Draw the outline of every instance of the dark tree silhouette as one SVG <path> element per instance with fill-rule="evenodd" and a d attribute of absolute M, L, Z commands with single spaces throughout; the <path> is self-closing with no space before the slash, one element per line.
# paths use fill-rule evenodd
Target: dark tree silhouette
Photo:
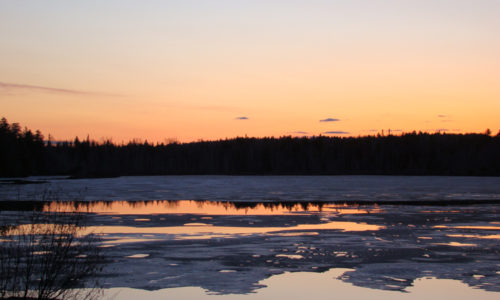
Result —
<path fill-rule="evenodd" d="M 0 127 L 0 176 L 53 175 L 69 175 L 75 177 L 100 177 L 130 175 L 226 174 L 243 175 L 261 174 L 310 175 L 370 174 L 377 175 L 449 175 L 500 176 L 500 135 L 492 136 L 487 132 L 483 133 L 456 134 L 413 132 L 403 134 L 399 136 L 378 134 L 374 136 L 348 137 L 330 137 L 320 136 L 296 138 L 290 136 L 257 138 L 237 138 L 214 141 L 203 141 L 188 143 L 153 144 L 148 142 L 132 141 L 123 145 L 114 144 L 109 140 L 99 143 L 88 138 L 82 141 L 76 137 L 72 142 L 63 142 L 43 141 L 43 136 L 37 131 L 34 135 L 28 128 L 21 132 L 19 124 L 10 124 L 3 118 Z"/>
<path fill-rule="evenodd" d="M 26 128 L 23 131 L 18 123 L 9 124 L 5 118 L 2 118 L 0 122 L 0 176 L 26 176 L 35 173 L 40 173 L 44 168 L 43 164 L 45 160 L 43 155 L 44 153 L 44 145 L 43 136 L 38 130 L 34 133 L 30 130 Z"/>

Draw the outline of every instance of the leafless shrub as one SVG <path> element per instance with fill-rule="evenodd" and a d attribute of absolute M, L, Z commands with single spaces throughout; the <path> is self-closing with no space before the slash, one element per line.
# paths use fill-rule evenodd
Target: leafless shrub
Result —
<path fill-rule="evenodd" d="M 102 269 L 103 262 L 99 246 L 99 237 L 85 231 L 85 225 L 83 227 L 84 215 L 80 213 L 40 212 L 33 212 L 17 219 L 16 224 L 5 225 L 0 228 L 0 298 L 23 299 L 97 299 L 100 294 L 99 283 L 96 276 Z"/>

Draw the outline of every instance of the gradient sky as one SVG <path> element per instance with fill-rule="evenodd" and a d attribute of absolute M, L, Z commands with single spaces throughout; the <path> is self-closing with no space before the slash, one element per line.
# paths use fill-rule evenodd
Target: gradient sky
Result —
<path fill-rule="evenodd" d="M 0 116 L 61 140 L 75 137 L 111 138 L 116 142 L 139 138 L 155 141 L 174 139 L 181 141 L 206 140 L 238 136 L 325 135 L 366 135 L 390 129 L 394 132 L 415 130 L 461 132 L 483 132 L 489 127 L 495 134 L 500 128 L 500 0 L 414 0 L 277 1 L 271 0 L 135 1 L 117 0 L 97 1 L 53 1 L 1 0 L 0 5 Z"/>

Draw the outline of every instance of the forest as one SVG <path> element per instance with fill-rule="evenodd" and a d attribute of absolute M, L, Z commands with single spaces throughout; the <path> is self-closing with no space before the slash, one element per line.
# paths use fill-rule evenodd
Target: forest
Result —
<path fill-rule="evenodd" d="M 11 124 L 3 117 L 0 123 L 0 177 L 22 177 L 34 175 L 66 175 L 74 178 L 93 177 L 108 177 L 132 175 L 193 175 L 197 174 L 232 175 L 439 175 L 474 176 L 500 176 L 500 132 L 493 136 L 489 130 L 482 133 L 452 134 L 442 133 L 411 132 L 398 135 L 383 135 L 351 137 L 331 137 L 327 136 L 297 137 L 286 136 L 257 138 L 241 137 L 212 141 L 202 141 L 186 143 L 153 143 L 133 141 L 123 144 L 116 144 L 110 141 L 97 142 L 89 139 L 57 142 L 46 139 L 40 131 L 34 132 L 15 123 Z"/>

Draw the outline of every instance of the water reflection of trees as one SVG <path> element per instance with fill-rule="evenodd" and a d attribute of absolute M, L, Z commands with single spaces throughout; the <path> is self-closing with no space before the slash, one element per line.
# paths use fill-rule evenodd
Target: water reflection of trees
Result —
<path fill-rule="evenodd" d="M 100 211 L 110 208 L 117 203 L 123 203 L 131 208 L 156 207 L 161 211 L 161 208 L 172 209 L 178 208 L 187 201 L 195 203 L 197 207 L 202 208 L 206 206 L 218 206 L 233 210 L 243 210 L 261 208 L 271 211 L 287 211 L 300 210 L 306 212 L 310 210 L 321 211 L 326 206 L 334 206 L 340 208 L 359 208 L 361 205 L 349 204 L 343 204 L 324 202 L 241 202 L 219 201 L 181 200 L 149 200 L 145 201 L 53 201 L 0 201 L 0 210 L 23 211 L 59 211 L 62 209 L 66 211 L 92 212 L 97 209 Z"/>
<path fill-rule="evenodd" d="M 222 207 L 229 211 L 237 211 L 242 210 L 246 211 L 250 209 L 263 209 L 269 212 L 294 211 L 302 211 L 307 212 L 311 210 L 318 211 L 322 211 L 325 205 L 329 205 L 341 208 L 358 208 L 360 205 L 342 205 L 324 202 L 241 202 L 219 201 L 181 200 L 150 200 L 146 201 L 82 201 L 60 202 L 48 202 L 40 209 L 48 211 L 55 210 L 60 210 L 63 206 L 65 210 L 74 210 L 84 212 L 104 211 L 111 208 L 118 203 L 131 208 L 130 214 L 135 209 L 145 208 L 149 207 L 153 208 L 158 207 L 158 213 L 168 213 L 169 210 L 174 210 L 180 207 L 187 202 L 194 203 L 197 208 L 202 209 L 208 207 Z M 34 203 L 35 207 L 40 207 L 38 203 Z"/>

